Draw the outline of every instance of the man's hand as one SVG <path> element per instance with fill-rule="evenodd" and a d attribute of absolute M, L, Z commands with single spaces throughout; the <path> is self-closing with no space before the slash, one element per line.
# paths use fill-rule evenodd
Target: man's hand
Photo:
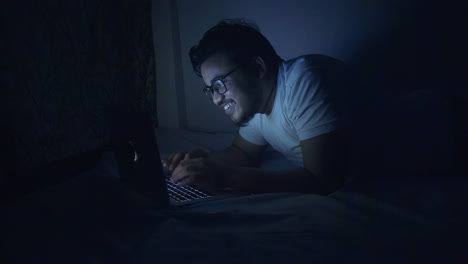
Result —
<path fill-rule="evenodd" d="M 181 161 L 186 160 L 200 158 L 204 158 L 208 157 L 208 152 L 198 148 L 197 148 L 187 152 L 181 152 L 175 153 L 170 156 L 166 159 L 161 160 L 162 164 L 164 167 L 168 167 L 170 171 L 172 171 L 178 166 Z"/>
<path fill-rule="evenodd" d="M 170 180 L 179 185 L 193 184 L 194 185 L 212 187 L 219 187 L 224 186 L 224 178 L 229 172 L 229 167 L 221 163 L 208 158 L 198 158 L 194 159 L 190 159 L 184 160 L 179 162 L 178 166 L 174 169 Z"/>

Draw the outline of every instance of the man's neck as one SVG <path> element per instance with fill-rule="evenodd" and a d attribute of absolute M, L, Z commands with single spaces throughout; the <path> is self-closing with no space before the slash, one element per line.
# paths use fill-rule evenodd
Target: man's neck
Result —
<path fill-rule="evenodd" d="M 263 106 L 260 112 L 261 114 L 265 114 L 267 115 L 271 114 L 274 104 L 276 95 L 277 87 L 277 82 L 278 70 L 272 74 L 268 76 L 265 80 L 264 84 L 262 88 L 262 98 L 264 98 L 263 102 Z"/>

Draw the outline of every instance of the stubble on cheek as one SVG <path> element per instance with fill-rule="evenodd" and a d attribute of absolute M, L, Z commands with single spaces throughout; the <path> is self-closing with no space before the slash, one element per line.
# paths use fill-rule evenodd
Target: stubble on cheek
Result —
<path fill-rule="evenodd" d="M 245 100 L 242 109 L 239 105 L 237 110 L 238 118 L 237 120 L 233 120 L 232 116 L 231 118 L 234 122 L 236 126 L 241 127 L 246 126 L 251 119 L 253 118 L 256 113 L 256 109 L 258 108 L 259 103 L 260 103 L 258 98 L 255 94 L 251 94 L 252 97 L 248 98 L 248 100 Z"/>

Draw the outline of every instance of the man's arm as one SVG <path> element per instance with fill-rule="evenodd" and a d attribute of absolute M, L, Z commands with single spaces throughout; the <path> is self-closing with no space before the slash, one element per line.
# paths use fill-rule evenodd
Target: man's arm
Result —
<path fill-rule="evenodd" d="M 227 164 L 231 166 L 242 167 L 256 167 L 259 165 L 263 152 L 266 150 L 267 146 L 258 145 L 251 143 L 246 140 L 241 136 L 238 133 L 231 145 L 224 150 L 211 152 L 208 155 L 210 159 Z"/>
<path fill-rule="evenodd" d="M 232 187 L 239 190 L 256 193 L 273 192 L 301 192 L 325 194 L 335 190 L 344 183 L 347 157 L 347 151 L 345 134 L 341 131 L 335 131 L 300 142 L 304 160 L 304 168 L 275 171 L 246 167 L 246 165 L 252 165 L 251 161 L 258 162 L 263 147 L 249 143 L 240 137 L 233 144 L 235 148 L 220 154 L 211 153 L 211 159 L 193 159 L 183 161 L 174 171 L 172 180 L 182 185 L 191 183 L 200 184 L 216 182 L 218 186 Z M 212 178 L 206 179 L 207 175 L 211 175 Z"/>
<path fill-rule="evenodd" d="M 334 131 L 307 140 L 301 141 L 301 147 L 303 154 L 304 164 L 304 168 L 275 171 L 270 171 L 252 168 L 234 167 L 230 168 L 224 176 L 224 184 L 241 190 L 258 193 L 265 192 L 303 192 L 325 194 L 332 192 L 344 184 L 348 157 L 348 140 L 344 131 Z"/>
<path fill-rule="evenodd" d="M 268 146 L 257 145 L 249 142 L 237 134 L 230 146 L 223 150 L 217 151 L 207 152 L 201 149 L 197 148 L 190 151 L 174 153 L 167 158 L 161 160 L 163 166 L 168 167 L 172 171 L 178 166 L 180 162 L 192 159 L 203 158 L 209 158 L 214 161 L 221 162 L 232 166 L 251 167 L 257 166 L 260 161 L 262 154 Z"/>
<path fill-rule="evenodd" d="M 247 141 L 238 134 L 237 135 L 231 145 L 225 149 L 220 151 L 206 152 L 202 150 L 198 149 L 188 152 L 182 152 L 173 154 L 167 159 L 162 160 L 163 165 L 169 168 L 172 172 L 171 181 L 180 185 L 191 184 L 205 184 L 213 186 L 224 187 L 226 182 L 227 173 L 231 171 L 231 168 L 243 168 L 254 167 L 259 164 L 261 157 L 267 146 L 253 144 Z"/>

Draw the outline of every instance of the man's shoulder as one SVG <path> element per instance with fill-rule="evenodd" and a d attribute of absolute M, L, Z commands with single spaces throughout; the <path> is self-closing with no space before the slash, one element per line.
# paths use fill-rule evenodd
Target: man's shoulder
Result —
<path fill-rule="evenodd" d="M 346 65 L 341 61 L 329 56 L 317 54 L 306 54 L 308 55 L 303 55 L 284 62 L 283 67 L 282 79 L 287 93 L 294 93 L 298 92 L 302 89 L 310 90 L 311 89 L 318 89 L 317 83 L 325 81 L 330 81 L 337 78 L 338 75 L 343 77 L 339 79 L 344 79 L 347 75 Z"/>
<path fill-rule="evenodd" d="M 284 106 L 283 111 L 291 114 L 296 114 L 297 111 L 302 111 L 302 107 L 306 107 L 309 103 L 318 101 L 323 99 L 326 93 L 331 93 L 332 87 L 323 86 L 319 85 L 328 79 L 328 76 L 337 76 L 335 73 L 344 68 L 344 63 L 332 57 L 318 54 L 306 54 L 284 62 L 284 74 L 283 78 L 284 82 L 284 86 L 281 95 L 281 104 Z"/>
<path fill-rule="evenodd" d="M 290 73 L 294 73 L 298 71 L 312 71 L 315 69 L 327 69 L 340 68 L 344 66 L 343 62 L 335 58 L 326 55 L 318 54 L 306 54 L 291 59 L 284 62 L 285 70 Z"/>
<path fill-rule="evenodd" d="M 340 62 L 332 57 L 316 54 L 306 54 L 283 62 L 282 80 L 284 80 L 285 90 L 285 95 L 292 93 L 300 92 L 301 89 L 312 89 L 316 88 L 316 85 L 310 85 L 315 83 L 322 78 L 324 72 L 328 71 L 332 64 Z"/>

